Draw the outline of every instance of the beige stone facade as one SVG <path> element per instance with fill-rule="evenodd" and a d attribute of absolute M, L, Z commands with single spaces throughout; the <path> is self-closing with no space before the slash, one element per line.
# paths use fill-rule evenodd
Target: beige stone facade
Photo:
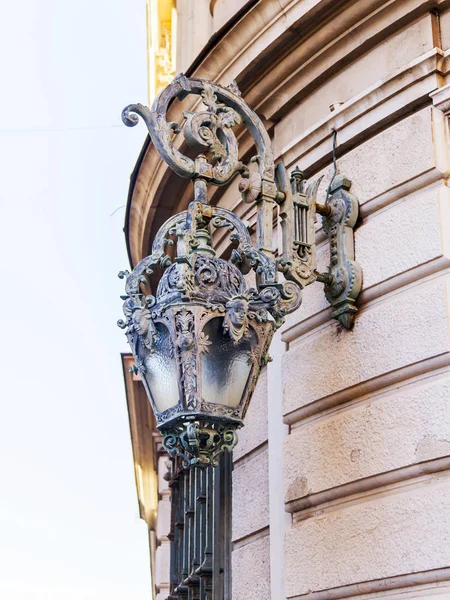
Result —
<path fill-rule="evenodd" d="M 233 492 L 233 600 L 297 600 L 450 598 L 450 192 L 449 187 L 450 35 L 450 2 L 442 0 L 281 0 L 237 1 L 199 2 L 192 15 L 209 32 L 183 69 L 186 74 L 227 84 L 236 79 L 245 99 L 263 119 L 271 135 L 276 156 L 290 171 L 298 164 L 310 180 L 323 174 L 322 195 L 332 176 L 331 131 L 337 129 L 338 171 L 349 178 L 362 210 L 355 234 L 355 251 L 365 276 L 355 328 L 349 333 L 333 321 L 319 282 L 304 290 L 302 307 L 289 318 L 271 348 L 272 359 L 259 381 L 234 455 Z M 149 252 L 151 239 L 164 220 L 189 204 L 190 184 L 171 172 L 148 141 L 133 176 L 126 226 L 130 259 L 134 265 Z M 210 201 L 234 210 L 254 227 L 254 208 L 240 203 L 237 183 L 215 191 Z M 317 233 L 319 264 L 324 270 L 328 262 L 326 239 L 319 226 Z M 252 157 L 251 139 L 243 132 L 239 141 L 245 158 Z M 182 49 L 188 25 L 178 17 L 178 49 Z M 173 106 L 171 120 L 181 120 L 181 107 Z M 170 501 L 161 483 L 159 503 Z M 229 243 L 224 235 L 220 248 L 225 253 Z M 164 545 L 166 527 L 157 535 Z"/>

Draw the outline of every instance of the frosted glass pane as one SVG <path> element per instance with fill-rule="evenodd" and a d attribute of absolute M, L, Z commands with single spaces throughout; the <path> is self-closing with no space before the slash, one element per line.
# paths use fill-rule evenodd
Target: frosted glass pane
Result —
<path fill-rule="evenodd" d="M 144 362 L 146 371 L 144 375 L 154 402 L 159 413 L 173 406 L 177 405 L 179 398 L 177 366 L 168 329 L 163 325 L 157 322 L 156 327 L 158 335 L 158 339 L 155 345 L 155 351 L 148 354 Z"/>
<path fill-rule="evenodd" d="M 226 405 L 235 408 L 240 404 L 250 373 L 252 366 L 250 358 L 250 350 L 258 345 L 256 335 L 252 329 L 250 338 L 242 338 L 237 344 L 223 330 L 223 318 L 214 318 L 206 324 L 203 331 L 212 343 L 207 347 L 209 351 L 202 353 L 202 396 L 204 401 Z"/>

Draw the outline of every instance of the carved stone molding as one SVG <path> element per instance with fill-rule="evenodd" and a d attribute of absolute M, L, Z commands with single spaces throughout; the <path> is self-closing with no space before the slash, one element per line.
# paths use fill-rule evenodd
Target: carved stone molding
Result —
<path fill-rule="evenodd" d="M 450 114 L 450 84 L 448 84 L 430 93 L 430 97 L 432 100 L 434 107 L 440 110 L 447 116 Z"/>

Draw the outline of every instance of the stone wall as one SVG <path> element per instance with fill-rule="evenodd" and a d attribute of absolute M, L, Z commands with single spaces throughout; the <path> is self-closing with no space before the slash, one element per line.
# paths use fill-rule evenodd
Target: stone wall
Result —
<path fill-rule="evenodd" d="M 267 367 L 262 373 L 248 411 L 248 427 L 244 427 L 239 433 L 239 441 L 234 453 L 233 492 L 232 535 L 234 549 L 232 562 L 233 574 L 233 597 L 245 598 L 251 589 L 255 598 L 270 598 L 270 555 L 269 532 L 269 476 L 268 453 L 268 388 Z M 240 574 L 234 578 L 234 573 Z"/>
<path fill-rule="evenodd" d="M 286 598 L 309 598 L 342 597 L 405 588 L 404 597 L 416 597 L 414 586 L 429 584 L 448 576 L 450 550 L 449 541 L 450 429 L 449 257 L 450 225 L 448 214 L 450 200 L 445 173 L 438 168 L 439 138 L 445 134 L 442 114 L 435 108 L 425 107 L 358 145 L 339 160 L 339 170 L 352 179 L 362 207 L 362 219 L 355 235 L 356 257 L 364 269 L 364 290 L 359 303 L 360 312 L 354 329 L 350 334 L 329 320 L 329 312 L 320 289 L 305 291 L 305 309 L 290 319 L 282 335 L 287 347 L 282 358 L 283 414 L 291 430 L 284 443 L 284 491 L 286 506 L 293 518 L 285 538 Z"/>

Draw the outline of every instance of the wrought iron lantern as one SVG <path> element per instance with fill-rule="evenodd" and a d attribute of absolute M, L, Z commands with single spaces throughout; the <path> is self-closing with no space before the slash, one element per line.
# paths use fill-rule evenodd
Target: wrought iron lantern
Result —
<path fill-rule="evenodd" d="M 350 329 L 356 312 L 355 301 L 361 288 L 361 268 L 354 260 L 353 229 L 358 213 L 358 202 L 349 192 L 350 181 L 336 177 L 323 206 L 315 200 L 320 180 L 305 189 L 301 171 L 293 171 L 289 184 L 282 163 L 275 166 L 269 136 L 260 119 L 242 98 L 235 83 L 226 88 L 210 82 L 180 75 L 156 97 L 152 110 L 139 104 L 127 106 L 122 115 L 125 125 L 136 126 L 139 115 L 146 123 L 153 143 L 163 158 L 176 173 L 193 181 L 193 199 L 187 210 L 173 216 L 161 227 L 154 240 L 151 255 L 143 259 L 132 272 L 122 271 L 119 276 L 126 279 L 126 294 L 123 298 L 125 319 L 117 323 L 124 329 L 156 418 L 158 428 L 164 435 L 163 443 L 169 454 L 182 456 L 186 465 L 216 464 L 218 453 L 233 448 L 262 366 L 268 361 L 268 349 L 274 333 L 282 324 L 285 316 L 301 306 L 301 289 L 315 281 L 324 282 L 326 295 L 333 308 L 332 316 Z M 244 222 L 229 210 L 208 204 L 208 185 L 225 185 L 237 176 L 241 177 L 239 188 L 244 202 L 256 204 L 257 218 L 255 244 Z M 174 134 L 182 131 L 180 124 L 165 120 L 168 107 L 174 98 L 182 99 L 190 94 L 199 95 L 206 108 L 197 112 L 184 112 L 184 139 L 199 154 L 194 158 L 183 155 L 174 143 Z M 330 240 L 331 262 L 327 273 L 321 274 L 316 271 L 315 233 L 316 211 L 323 216 L 323 228 Z M 256 147 L 253 169 L 240 162 L 234 127 L 242 124 L 250 131 Z M 212 243 L 214 229 L 227 229 L 234 246 L 229 261 L 217 257 Z M 277 257 L 273 249 L 273 224 L 276 213 L 280 220 L 283 248 Z M 146 294 L 150 276 L 156 268 L 164 270 L 154 296 Z M 253 271 L 253 283 L 246 283 Z"/>

